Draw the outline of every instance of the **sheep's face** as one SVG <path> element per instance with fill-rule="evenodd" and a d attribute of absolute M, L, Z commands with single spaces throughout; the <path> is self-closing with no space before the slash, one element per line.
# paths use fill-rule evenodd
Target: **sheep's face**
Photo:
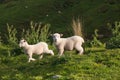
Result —
<path fill-rule="evenodd" d="M 54 42 L 57 42 L 57 39 L 58 41 L 63 34 L 55 33 L 56 34 L 52 34 L 52 39 L 53 37 Z"/>
<path fill-rule="evenodd" d="M 23 39 L 22 39 L 19 44 L 20 47 L 25 47 L 27 45 L 27 41 Z"/>

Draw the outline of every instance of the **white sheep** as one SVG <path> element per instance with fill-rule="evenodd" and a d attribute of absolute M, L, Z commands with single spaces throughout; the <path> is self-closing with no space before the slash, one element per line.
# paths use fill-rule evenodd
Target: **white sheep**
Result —
<path fill-rule="evenodd" d="M 64 50 L 69 50 L 69 51 L 74 49 L 74 48 L 78 51 L 80 55 L 83 54 L 83 50 L 84 52 L 82 45 L 84 43 L 84 39 L 82 37 L 78 36 L 74 36 L 66 38 L 62 38 L 60 37 L 64 35 L 63 34 L 55 33 L 56 34 L 51 34 L 51 35 L 53 39 L 53 41 L 57 49 L 58 49 L 59 55 L 60 57 L 64 52 Z"/>
<path fill-rule="evenodd" d="M 29 45 L 26 40 L 22 39 L 23 40 L 20 40 L 19 46 L 23 48 L 24 48 L 25 53 L 27 53 L 29 58 L 28 62 L 32 61 L 30 60 L 34 61 L 36 59 L 32 58 L 33 53 L 34 54 L 42 55 L 40 57 L 40 60 L 42 58 L 44 53 L 48 53 L 49 54 L 54 55 L 53 51 L 51 50 L 49 50 L 47 43 L 43 42 L 39 42 L 39 43 L 33 45 Z"/>

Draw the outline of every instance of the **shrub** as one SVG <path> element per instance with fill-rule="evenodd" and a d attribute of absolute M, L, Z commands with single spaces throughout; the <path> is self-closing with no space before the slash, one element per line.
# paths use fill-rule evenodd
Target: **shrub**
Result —
<path fill-rule="evenodd" d="M 34 23 L 32 20 L 30 23 L 30 28 L 27 30 L 25 31 L 23 28 L 23 32 L 22 37 L 23 37 L 30 43 L 36 43 L 42 41 L 43 41 L 47 42 L 48 40 L 48 35 L 50 34 L 49 30 L 50 28 L 50 24 L 47 24 L 43 25 L 40 23 Z"/>
<path fill-rule="evenodd" d="M 113 37 L 107 42 L 106 43 L 106 47 L 107 49 L 120 48 L 120 36 L 115 36 L 117 37 Z"/>
<path fill-rule="evenodd" d="M 119 36 L 120 34 L 120 22 L 115 21 L 117 22 L 113 23 L 115 24 L 113 25 L 109 23 L 107 25 L 110 30 L 111 30 L 113 38 L 114 37 Z"/>
<path fill-rule="evenodd" d="M 112 36 L 108 42 L 106 42 L 106 48 L 109 49 L 116 48 L 120 48 L 120 22 L 115 22 L 114 26 L 113 26 L 109 23 L 108 22 L 108 26 L 110 30 L 111 28 Z"/>
<path fill-rule="evenodd" d="M 93 47 L 104 47 L 104 45 L 99 39 L 98 41 L 98 36 L 99 36 L 97 32 L 99 31 L 96 29 L 95 29 L 93 37 L 93 39 L 90 43 L 90 46 Z"/>
<path fill-rule="evenodd" d="M 13 25 L 9 25 L 7 22 L 7 34 L 5 34 L 6 39 L 7 43 L 7 49 L 6 47 L 7 53 L 8 55 L 6 56 L 11 56 L 18 55 L 19 51 L 20 53 L 21 51 L 19 47 L 18 44 L 17 32 L 16 27 L 15 29 Z"/>
<path fill-rule="evenodd" d="M 48 40 L 49 35 L 50 33 L 49 28 L 50 30 L 50 24 L 48 24 L 44 25 L 41 29 L 40 38 L 41 41 L 43 41 L 47 42 Z"/>
<path fill-rule="evenodd" d="M 15 29 L 13 25 L 9 25 L 7 22 L 7 34 L 5 34 L 7 41 L 7 43 L 13 47 L 16 47 L 18 43 L 18 40 L 16 36 L 17 34 L 17 32 L 16 27 Z"/>

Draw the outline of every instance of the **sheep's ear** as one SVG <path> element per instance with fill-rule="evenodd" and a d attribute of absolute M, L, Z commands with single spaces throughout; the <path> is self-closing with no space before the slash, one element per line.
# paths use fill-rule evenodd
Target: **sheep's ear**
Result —
<path fill-rule="evenodd" d="M 64 34 L 60 34 L 61 38 L 63 35 Z"/>
<path fill-rule="evenodd" d="M 27 41 L 23 38 L 20 39 L 25 41 L 23 42 L 25 42 Z"/>
<path fill-rule="evenodd" d="M 22 38 L 23 42 L 27 42 L 24 38 L 23 40 Z"/>

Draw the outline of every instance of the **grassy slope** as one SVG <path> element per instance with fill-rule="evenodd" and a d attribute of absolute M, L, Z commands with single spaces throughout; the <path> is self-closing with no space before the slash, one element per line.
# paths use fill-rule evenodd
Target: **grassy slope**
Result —
<path fill-rule="evenodd" d="M 87 49 L 86 54 L 82 56 L 79 56 L 73 52 L 66 52 L 64 57 L 59 58 L 56 56 L 52 57 L 47 55 L 41 60 L 40 61 L 38 60 L 34 62 L 28 63 L 27 64 L 27 59 L 25 54 L 18 53 L 22 55 L 14 56 L 10 56 L 9 52 L 10 53 L 8 48 L 2 46 L 2 48 L 0 45 L 0 80 L 41 80 L 39 79 L 48 80 L 53 80 L 52 76 L 56 75 L 60 75 L 63 76 L 59 79 L 62 80 L 92 80 L 96 79 L 101 80 L 101 79 L 110 80 L 115 80 L 119 79 L 120 71 L 119 66 L 120 68 L 120 62 L 119 64 L 120 56 L 120 51 L 119 49 L 111 50 L 97 50 Z M 105 26 L 107 22 L 114 22 L 115 20 L 119 20 L 120 13 L 119 9 L 120 5 L 118 3 L 112 4 L 107 3 L 103 0 L 98 0 L 100 1 L 93 0 L 93 2 L 85 0 L 72 0 L 70 1 L 75 1 L 74 4 L 68 5 L 63 5 L 65 6 L 64 8 L 62 4 L 67 0 L 20 0 L 22 1 L 16 0 L 17 1 L 12 1 L 8 3 L 4 4 L 0 4 L 0 16 L 1 14 L 0 18 L 0 30 L 3 31 L 5 26 L 8 21 L 9 24 L 13 24 L 19 29 L 29 24 L 30 21 L 33 20 L 39 22 L 51 23 L 53 30 L 53 32 L 57 31 L 58 32 L 66 32 L 67 28 L 69 28 L 72 17 L 76 15 L 77 16 L 79 15 L 81 18 L 81 15 L 84 22 L 85 31 L 88 33 L 89 32 L 93 33 L 92 32 L 95 28 L 106 29 Z M 56 13 L 59 9 L 63 12 L 60 14 Z M 48 17 L 45 15 L 49 15 Z M 56 54 L 57 56 L 57 52 L 55 52 Z M 12 51 L 11 54 L 13 54 Z M 27 7 L 29 8 L 24 8 Z M 93 29 L 90 28 L 92 27 Z M 36 57 L 38 56 L 33 56 Z"/>
<path fill-rule="evenodd" d="M 0 79 L 3 80 L 54 80 L 52 77 L 56 75 L 62 76 L 58 79 L 61 80 L 97 80 L 95 79 L 99 80 L 103 79 L 104 80 L 118 80 L 120 77 L 119 78 L 120 72 L 119 66 L 120 67 L 119 59 L 120 61 L 120 50 L 118 49 L 113 50 L 97 49 L 91 49 L 87 48 L 86 52 L 87 53 L 81 56 L 74 54 L 76 52 L 65 52 L 65 55 L 60 58 L 56 57 L 58 56 L 53 56 L 45 55 L 43 59 L 42 60 L 38 60 L 34 62 L 27 63 L 27 56 L 24 54 L 23 54 L 16 56 L 7 56 L 7 52 L 5 52 L 7 48 L 3 47 L 1 47 L 0 50 L 0 52 L 3 51 L 1 54 L 0 61 Z M 37 56 L 33 56 L 37 58 L 39 57 Z"/>
<path fill-rule="evenodd" d="M 12 24 L 19 29 L 20 29 L 27 26 L 31 20 L 35 21 L 40 22 L 50 23 L 54 32 L 59 32 L 66 33 L 71 24 L 72 18 L 74 17 L 78 17 L 78 16 L 82 17 L 82 19 L 84 23 L 85 35 L 91 35 L 96 28 L 100 29 L 102 32 L 103 34 L 103 30 L 105 35 L 106 33 L 106 27 L 107 22 L 111 22 L 118 21 L 120 20 L 120 9 L 119 0 L 113 0 L 111 5 L 111 1 L 107 0 L 97 0 L 99 1 L 93 0 L 69 0 L 71 1 L 63 0 L 59 0 L 61 1 L 55 0 L 20 0 L 14 1 L 14 0 L 7 3 L 1 4 L 0 5 L 0 15 L 3 15 L 1 16 L 0 17 L 0 30 L 5 32 L 4 29 L 6 27 L 6 23 Z M 59 9 L 62 13 L 60 14 L 58 13 Z M 47 14 L 48 16 L 48 17 L 46 16 Z M 94 29 L 91 29 L 92 28 Z M 88 34 L 89 33 L 91 34 Z"/>

